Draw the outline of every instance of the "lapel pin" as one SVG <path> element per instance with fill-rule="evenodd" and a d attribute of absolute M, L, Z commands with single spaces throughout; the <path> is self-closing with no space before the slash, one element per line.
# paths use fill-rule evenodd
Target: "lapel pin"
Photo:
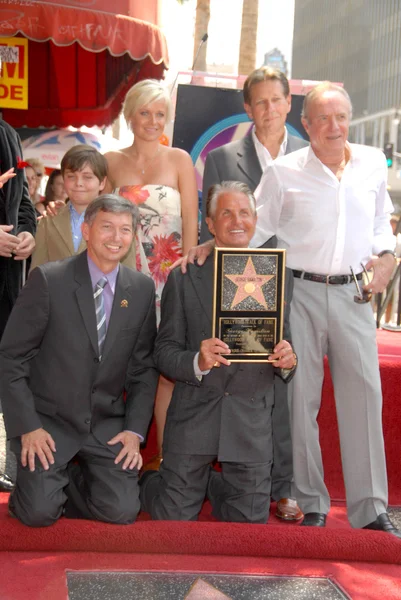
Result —
<path fill-rule="evenodd" d="M 128 301 L 125 299 L 121 301 L 121 307 L 123 308 L 127 308 L 128 306 Z"/>

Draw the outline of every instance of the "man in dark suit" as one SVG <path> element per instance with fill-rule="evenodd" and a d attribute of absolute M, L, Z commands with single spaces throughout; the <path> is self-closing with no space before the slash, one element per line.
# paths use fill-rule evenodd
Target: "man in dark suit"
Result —
<path fill-rule="evenodd" d="M 220 520 L 242 522 L 265 523 L 269 514 L 271 479 L 272 444 L 271 435 L 271 413 L 274 399 L 273 390 L 274 368 L 271 363 L 231 363 L 222 355 L 229 353 L 228 346 L 218 338 L 210 338 L 212 325 L 213 281 L 214 264 L 213 257 L 209 257 L 203 266 L 189 265 L 185 276 L 178 268 L 171 273 L 162 296 L 162 317 L 155 347 L 155 361 L 161 372 L 176 382 L 171 403 L 167 415 L 163 447 L 163 460 L 159 471 L 147 471 L 141 478 L 141 506 L 155 519 L 195 520 L 199 514 L 208 486 L 208 496 L 212 503 L 214 515 Z M 211 188 L 208 198 L 208 224 L 218 246 L 246 248 L 253 235 L 256 223 L 256 209 L 254 196 L 246 184 L 235 182 L 225 182 Z M 288 279 L 287 286 L 284 337 L 276 346 L 270 358 L 277 361 L 274 366 L 288 380 L 295 370 L 296 358 L 288 340 L 290 336 L 288 324 L 292 279 Z M 222 464 L 222 474 L 211 470 L 211 462 L 217 458 Z"/>
<path fill-rule="evenodd" d="M 29 257 L 33 250 L 35 245 L 36 218 L 34 209 L 28 193 L 28 188 L 23 168 L 19 168 L 18 160 L 23 156 L 19 137 L 13 128 L 4 121 L 0 120 L 0 180 L 1 184 L 0 189 L 0 340 L 12 308 L 21 287 L 22 279 L 23 260 Z M 12 491 L 14 482 L 5 474 L 0 474 L 0 491 Z"/>
<path fill-rule="evenodd" d="M 0 346 L 0 375 L 6 430 L 18 459 L 17 482 L 9 503 L 10 512 L 24 523 L 33 526 L 48 526 L 60 517 L 67 499 L 65 515 L 117 523 L 129 523 L 135 519 L 139 509 L 138 470 L 143 462 L 138 447 L 145 436 L 152 414 L 158 375 L 153 363 L 152 354 L 156 329 L 154 284 L 149 278 L 119 263 L 131 246 L 136 226 L 137 208 L 129 202 L 113 195 L 104 195 L 92 202 L 86 210 L 82 231 L 88 251 L 73 257 L 40 266 L 33 270 L 14 307 Z M 78 463 L 70 466 L 74 456 Z"/>
<path fill-rule="evenodd" d="M 202 206 L 201 243 L 212 238 L 206 223 L 206 202 L 208 191 L 213 184 L 231 180 L 246 183 L 253 192 L 258 186 L 264 170 L 269 165 L 279 156 L 290 153 L 308 145 L 304 139 L 288 133 L 285 124 L 287 116 L 291 109 L 291 96 L 288 80 L 282 72 L 268 67 L 262 67 L 252 72 L 245 81 L 243 90 L 245 111 L 254 124 L 250 133 L 242 139 L 224 145 L 212 151 L 207 155 L 203 177 Z"/>
<path fill-rule="evenodd" d="M 206 201 L 208 191 L 211 185 L 229 180 L 236 180 L 246 183 L 253 192 L 258 186 L 264 170 L 279 156 L 290 153 L 308 145 L 302 138 L 289 134 L 285 125 L 286 119 L 291 107 L 291 96 L 288 80 L 282 72 L 268 67 L 262 67 L 252 72 L 245 81 L 243 90 L 245 111 L 254 124 L 252 131 L 242 139 L 222 146 L 210 152 L 207 156 L 203 178 L 203 197 Z M 287 390 L 281 379 L 276 377 L 275 388 L 276 400 L 273 411 L 273 433 L 274 455 L 272 474 L 272 498 L 277 501 L 277 516 L 287 520 L 297 520 L 303 516 L 292 496 L 291 484 L 293 476 L 292 459 L 292 450 L 287 399 Z M 200 241 L 203 242 L 211 238 L 205 219 L 206 215 L 205 204 L 203 203 Z M 273 237 L 262 246 L 275 248 L 278 241 Z"/>

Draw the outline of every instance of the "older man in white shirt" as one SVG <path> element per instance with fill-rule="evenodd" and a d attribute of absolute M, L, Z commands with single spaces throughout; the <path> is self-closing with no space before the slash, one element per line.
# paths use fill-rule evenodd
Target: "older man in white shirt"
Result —
<path fill-rule="evenodd" d="M 277 159 L 272 167 L 267 169 L 256 192 L 258 203 L 258 228 L 251 245 L 260 246 L 274 233 L 279 239 L 278 247 L 287 248 L 287 266 L 292 269 L 295 277 L 291 316 L 293 343 L 299 358 L 298 372 L 291 385 L 290 398 L 296 494 L 299 505 L 305 516 L 303 525 L 324 527 L 331 500 L 324 481 L 317 417 L 321 402 L 324 355 L 328 356 L 334 387 L 349 520 L 352 526 L 385 531 L 401 538 L 401 532 L 394 527 L 387 515 L 388 490 L 381 415 L 382 398 L 374 320 L 368 294 L 384 291 L 395 265 L 393 249 L 396 243 L 390 226 L 391 201 L 386 190 L 387 168 L 383 153 L 376 149 L 347 142 L 352 107 L 347 91 L 326 81 L 313 89 L 305 98 L 302 122 L 310 137 L 311 146 Z M 362 286 L 363 265 L 375 269 L 371 282 Z M 351 267 L 364 291 L 356 303 L 357 290 L 351 275 Z"/>

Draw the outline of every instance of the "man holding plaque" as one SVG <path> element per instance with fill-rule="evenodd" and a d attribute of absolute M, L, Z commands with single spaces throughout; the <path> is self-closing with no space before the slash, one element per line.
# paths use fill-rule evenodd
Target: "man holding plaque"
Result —
<path fill-rule="evenodd" d="M 177 269 L 170 274 L 162 298 L 160 327 L 155 346 L 155 359 L 160 372 L 177 381 L 168 413 L 164 435 L 163 460 L 159 471 L 147 471 L 141 478 L 141 507 L 155 519 L 196 520 L 207 492 L 216 518 L 225 521 L 266 523 L 269 513 L 271 486 L 272 439 L 272 410 L 274 398 L 274 370 L 289 380 L 295 371 L 296 357 L 289 342 L 289 318 L 290 280 L 284 305 L 284 339 L 275 342 L 271 353 L 261 362 L 230 362 L 230 347 L 218 337 L 212 337 L 214 260 L 211 255 L 203 266 L 189 265 L 186 275 Z M 208 199 L 208 226 L 219 248 L 247 248 L 254 233 L 256 222 L 255 198 L 247 185 L 237 182 L 227 182 L 211 187 Z M 265 302 L 258 294 L 271 275 L 263 275 L 262 285 L 243 286 L 238 278 L 244 276 L 245 268 L 240 270 L 232 284 L 241 296 L 240 302 Z M 216 459 L 221 462 L 222 473 L 212 470 L 211 463 Z M 255 339 L 257 351 L 260 341 Z"/>
<path fill-rule="evenodd" d="M 302 525 L 324 527 L 330 506 L 330 499 L 324 480 L 318 427 L 316 421 L 321 401 L 324 355 L 328 356 L 334 387 L 349 521 L 353 527 L 385 531 L 401 539 L 401 532 L 394 527 L 387 514 L 388 492 L 382 425 L 382 397 L 374 319 L 369 300 L 372 294 L 384 291 L 395 266 L 395 241 L 390 224 L 390 215 L 393 209 L 387 190 L 387 166 L 383 153 L 375 148 L 348 143 L 347 138 L 352 109 L 350 98 L 344 89 L 326 81 L 313 89 L 304 98 L 302 122 L 310 138 L 311 146 L 279 159 L 264 174 L 256 194 L 258 198 L 258 230 L 252 244 L 258 246 L 274 233 L 287 251 L 287 263 L 295 276 L 291 320 L 293 337 L 300 359 L 300 368 L 290 388 L 295 483 L 297 500 L 305 515 Z M 363 281 L 364 268 L 373 268 L 373 277 L 370 282 Z"/>
<path fill-rule="evenodd" d="M 250 133 L 242 138 L 212 150 L 207 156 L 203 177 L 203 204 L 200 242 L 212 238 L 206 223 L 206 198 L 211 185 L 222 181 L 233 180 L 244 182 L 254 192 L 260 182 L 263 172 L 277 158 L 288 154 L 308 145 L 307 141 L 289 133 L 286 127 L 287 116 L 291 109 L 291 94 L 288 80 L 281 71 L 267 66 L 263 66 L 250 73 L 245 82 L 243 90 L 245 111 L 254 124 Z M 292 494 L 293 469 L 290 424 L 287 395 L 287 387 L 279 377 L 275 377 L 275 402 L 273 410 L 273 448 L 274 452 L 272 474 L 272 499 L 277 501 L 276 516 L 286 520 L 298 520 L 303 516 Z M 268 240 L 264 240 L 263 247 L 276 248 L 277 240 L 275 236 Z"/>

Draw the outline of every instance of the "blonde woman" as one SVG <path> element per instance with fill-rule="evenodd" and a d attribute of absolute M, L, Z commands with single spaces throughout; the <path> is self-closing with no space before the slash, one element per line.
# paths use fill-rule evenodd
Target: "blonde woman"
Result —
<path fill-rule="evenodd" d="M 25 169 L 31 200 L 39 216 L 45 212 L 45 207 L 43 203 L 43 199 L 40 194 L 40 190 L 42 179 L 45 173 L 45 168 L 43 163 L 38 158 L 29 158 L 24 161 L 29 165 Z"/>
<path fill-rule="evenodd" d="M 160 302 L 162 291 L 168 276 L 170 267 L 179 257 L 197 243 L 198 235 L 198 198 L 194 167 L 188 153 L 180 149 L 162 145 L 159 140 L 162 135 L 171 110 L 169 93 L 161 82 L 149 79 L 135 84 L 128 92 L 124 102 L 123 114 L 134 135 L 134 140 L 132 146 L 105 154 L 108 164 L 108 179 L 105 192 L 114 191 L 137 205 L 140 211 L 140 229 L 138 233 L 137 254 L 137 268 L 151 276 L 155 282 L 158 320 L 160 317 Z M 160 456 L 150 466 L 157 467 L 160 459 L 166 413 L 171 397 L 174 383 L 160 376 L 155 406 L 155 415 Z"/>

